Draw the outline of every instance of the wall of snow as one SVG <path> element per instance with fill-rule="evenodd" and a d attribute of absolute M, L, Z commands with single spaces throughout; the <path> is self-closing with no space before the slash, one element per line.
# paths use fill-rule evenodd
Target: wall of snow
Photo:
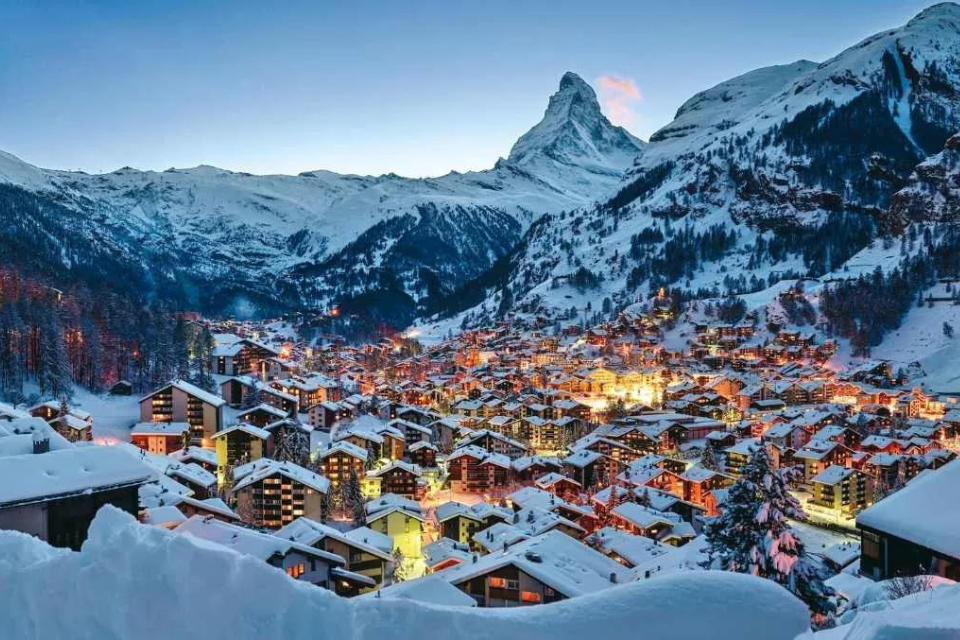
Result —
<path fill-rule="evenodd" d="M 0 532 L 0 626 L 6 637 L 43 640 L 77 639 L 114 640 L 257 638 L 263 640 L 425 638 L 557 640 L 604 637 L 673 639 L 726 638 L 765 640 L 791 639 L 807 630 L 807 611 L 799 601 L 774 583 L 747 576 L 709 572 L 682 574 L 612 588 L 601 593 L 550 605 L 509 610 L 438 607 L 400 600 L 374 599 L 347 600 L 311 585 L 300 583 L 254 559 L 191 538 L 138 524 L 128 515 L 106 506 L 92 523 L 89 538 L 79 554 L 52 549 L 43 542 L 10 532 Z"/>

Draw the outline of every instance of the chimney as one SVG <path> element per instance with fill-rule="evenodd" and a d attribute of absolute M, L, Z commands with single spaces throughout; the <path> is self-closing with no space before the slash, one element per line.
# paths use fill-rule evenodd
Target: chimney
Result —
<path fill-rule="evenodd" d="M 32 438 L 33 448 L 33 454 L 43 454 L 49 452 L 50 448 L 49 436 L 41 434 L 38 432 L 33 432 Z"/>
<path fill-rule="evenodd" d="M 611 572 L 609 578 L 611 583 L 617 584 L 617 576 L 616 572 Z"/>

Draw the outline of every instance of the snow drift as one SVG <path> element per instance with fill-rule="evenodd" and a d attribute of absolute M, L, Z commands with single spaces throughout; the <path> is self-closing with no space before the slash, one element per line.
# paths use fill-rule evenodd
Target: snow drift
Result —
<path fill-rule="evenodd" d="M 0 626 L 6 637 L 22 639 L 101 639 L 246 638 L 295 640 L 301 638 L 367 639 L 431 637 L 521 639 L 525 640 L 605 637 L 674 639 L 723 638 L 770 640 L 793 638 L 807 630 L 808 616 L 805 606 L 776 584 L 748 576 L 714 572 L 683 573 L 615 587 L 598 594 L 549 605 L 508 610 L 430 606 L 403 600 L 375 599 L 347 600 L 308 584 L 296 582 L 261 562 L 199 540 L 139 524 L 127 514 L 105 506 L 91 525 L 90 536 L 80 553 L 62 551 L 20 534 L 0 531 Z"/>

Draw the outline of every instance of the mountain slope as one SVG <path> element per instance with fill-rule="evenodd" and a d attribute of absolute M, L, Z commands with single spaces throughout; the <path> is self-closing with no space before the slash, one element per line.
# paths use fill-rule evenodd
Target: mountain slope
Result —
<path fill-rule="evenodd" d="M 566 73 L 541 122 L 519 141 L 510 157 L 489 170 L 424 179 L 409 179 L 390 174 L 377 177 L 345 175 L 315 170 L 295 176 L 257 176 L 204 166 L 160 172 L 123 169 L 100 175 L 38 169 L 8 154 L 0 154 L 0 184 L 8 185 L 8 202 L 0 201 L 0 218 L 7 230 L 0 240 L 29 232 L 41 210 L 62 209 L 60 217 L 43 216 L 46 233 L 68 237 L 95 253 L 108 249 L 117 263 L 144 273 L 137 283 L 150 295 L 172 296 L 180 303 L 210 311 L 243 312 L 266 308 L 323 306 L 390 287 L 393 294 L 409 298 L 406 311 L 388 321 L 406 323 L 420 298 L 430 292 L 447 291 L 482 272 L 512 248 L 533 219 L 542 214 L 577 207 L 613 190 L 643 144 L 602 116 L 593 91 L 576 74 Z M 52 270 L 72 268 L 71 262 L 52 249 L 36 258 Z M 9 202 L 24 199 L 34 201 L 36 214 L 24 218 Z M 190 283 L 182 291 L 154 290 L 154 279 Z"/>
<path fill-rule="evenodd" d="M 898 233 L 903 227 L 903 214 L 896 214 L 894 194 L 923 177 L 926 157 L 941 151 L 946 140 L 960 129 L 960 6 L 950 3 L 929 7 L 903 27 L 875 34 L 820 65 L 807 61 L 755 70 L 695 95 L 678 110 L 675 120 L 654 134 L 630 169 L 623 187 L 605 203 L 547 217 L 527 233 L 507 270 L 500 265 L 495 283 L 485 276 L 487 299 L 466 316 L 466 324 L 487 320 L 501 307 L 499 290 L 508 286 L 514 309 L 568 319 L 609 297 L 614 308 L 664 287 L 681 289 L 684 296 L 719 295 L 760 289 L 784 278 L 822 274 L 837 268 L 879 234 Z M 937 175 L 952 172 L 950 149 L 941 156 Z"/>

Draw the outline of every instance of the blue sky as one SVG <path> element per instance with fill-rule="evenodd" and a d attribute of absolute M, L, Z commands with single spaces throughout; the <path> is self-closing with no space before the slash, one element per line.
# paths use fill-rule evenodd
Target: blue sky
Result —
<path fill-rule="evenodd" d="M 596 87 L 599 78 L 618 79 L 633 93 L 605 107 L 643 139 L 670 120 L 681 103 L 697 91 L 754 68 L 805 58 L 820 61 L 878 30 L 901 25 L 931 2 L 879 0 L 807 0 L 803 2 L 649 0 L 579 1 L 431 1 L 278 2 L 142 0 L 121 2 L 8 0 L 0 6 L 0 148 L 39 166 L 102 172 L 125 166 L 158 170 L 207 164 L 256 173 L 294 173 L 315 168 L 364 174 L 439 175 L 451 170 L 488 169 L 540 117 L 563 72 L 571 69 Z"/>

